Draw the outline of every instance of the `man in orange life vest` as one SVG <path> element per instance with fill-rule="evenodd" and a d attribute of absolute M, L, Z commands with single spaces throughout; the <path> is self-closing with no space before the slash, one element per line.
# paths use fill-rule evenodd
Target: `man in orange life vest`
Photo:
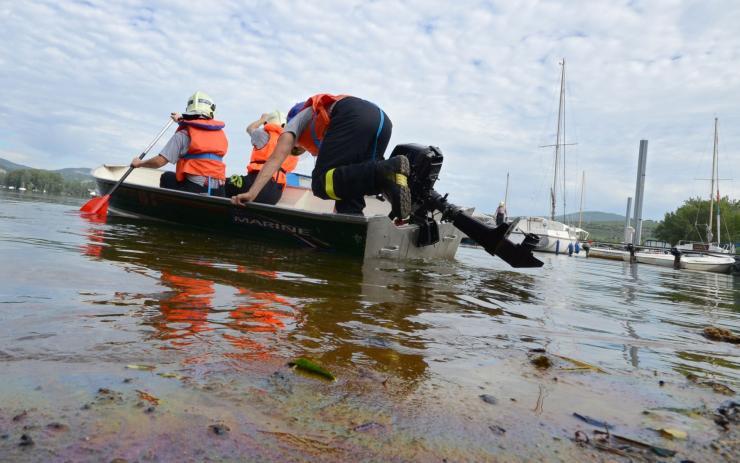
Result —
<path fill-rule="evenodd" d="M 178 123 L 179 127 L 159 154 L 145 161 L 134 158 L 131 163 L 131 167 L 140 167 L 161 168 L 169 162 L 176 165 L 176 172 L 164 172 L 160 178 L 160 187 L 196 193 L 205 193 L 215 196 L 224 196 L 225 166 L 222 159 L 228 148 L 228 141 L 223 130 L 225 123 L 213 119 L 215 104 L 204 92 L 196 92 L 188 101 L 185 114 L 172 113 L 171 117 Z"/>
<path fill-rule="evenodd" d="M 249 124 L 245 130 L 250 136 L 253 147 L 249 165 L 247 167 L 247 176 L 233 175 L 226 183 L 226 196 L 230 197 L 248 191 L 277 144 L 279 136 L 282 134 L 285 123 L 285 117 L 283 113 L 276 111 L 272 113 L 265 113 L 257 120 Z M 298 155 L 304 150 L 294 151 L 293 156 L 288 156 L 280 168 L 269 180 L 257 196 L 253 202 L 272 204 L 276 204 L 281 198 L 287 179 L 286 174 L 295 169 L 299 159 Z"/>
<path fill-rule="evenodd" d="M 278 140 L 276 147 L 249 190 L 232 198 L 232 203 L 239 205 L 255 200 L 260 191 L 291 153 L 295 146 L 304 148 L 317 158 L 312 175 L 312 188 L 314 195 L 324 199 L 335 199 L 335 209 L 337 213 L 361 214 L 365 206 L 364 196 L 382 193 L 390 202 L 392 207 L 391 216 L 400 219 L 405 219 L 411 213 L 411 200 L 407 180 L 410 169 L 408 159 L 402 155 L 386 160 L 382 158 L 392 133 L 392 123 L 386 114 L 376 105 L 356 97 L 341 95 L 318 94 L 294 106 L 288 115 L 288 122 Z"/>

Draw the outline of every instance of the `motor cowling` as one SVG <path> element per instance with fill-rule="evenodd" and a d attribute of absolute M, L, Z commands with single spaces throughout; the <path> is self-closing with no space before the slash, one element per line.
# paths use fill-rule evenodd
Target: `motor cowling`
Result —
<path fill-rule="evenodd" d="M 440 211 L 443 220 L 451 222 L 459 229 L 483 247 L 489 254 L 498 256 L 514 267 L 539 267 L 544 264 L 532 255 L 532 251 L 539 241 L 539 237 L 531 234 L 526 235 L 523 243 L 515 244 L 508 240 L 508 236 L 515 227 L 511 224 L 504 224 L 495 228 L 489 226 L 467 214 L 459 207 L 447 201 L 447 195 L 442 196 L 433 188 L 439 177 L 443 161 L 443 156 L 440 148 L 418 144 L 402 144 L 395 147 L 389 157 L 403 155 L 409 159 L 410 171 L 408 181 L 412 202 L 411 222 L 419 226 L 419 231 L 416 246 L 432 245 L 439 241 L 437 222 L 433 216 L 434 211 Z"/>

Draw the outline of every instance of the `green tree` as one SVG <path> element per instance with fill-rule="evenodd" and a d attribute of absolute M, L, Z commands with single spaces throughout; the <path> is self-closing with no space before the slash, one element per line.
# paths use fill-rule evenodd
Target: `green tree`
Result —
<path fill-rule="evenodd" d="M 94 181 L 89 180 L 81 181 L 65 181 L 63 177 L 58 173 L 36 169 L 20 169 L 5 174 L 4 178 L 0 178 L 0 183 L 17 188 L 24 187 L 32 191 L 45 192 L 51 194 L 59 194 L 73 196 L 84 197 L 88 196 L 88 189 L 94 189 Z"/>
<path fill-rule="evenodd" d="M 690 198 L 674 212 L 668 212 L 661 223 L 656 227 L 655 234 L 657 238 L 675 244 L 682 240 L 706 241 L 706 231 L 710 210 L 710 201 L 697 198 Z M 723 197 L 720 202 L 721 228 L 722 242 L 731 242 L 736 243 L 740 241 L 740 201 Z M 712 232 L 716 235 L 716 212 L 717 204 L 715 204 Z M 712 241 L 717 241 L 715 235 Z"/>

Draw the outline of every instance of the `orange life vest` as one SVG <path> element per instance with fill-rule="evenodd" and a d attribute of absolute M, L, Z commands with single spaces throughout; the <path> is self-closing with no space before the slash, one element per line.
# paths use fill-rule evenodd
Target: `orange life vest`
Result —
<path fill-rule="evenodd" d="M 180 157 L 176 165 L 176 178 L 178 182 L 184 181 L 187 174 L 191 175 L 209 177 L 213 179 L 225 180 L 225 165 L 222 159 L 228 149 L 228 141 L 223 130 L 225 123 L 215 120 L 196 119 L 179 121 L 178 131 L 186 130 L 190 138 L 190 143 L 187 153 Z"/>
<path fill-rule="evenodd" d="M 336 102 L 349 95 L 343 95 L 318 94 L 308 98 L 303 108 L 311 107 L 313 112 L 311 121 L 298 137 L 297 145 L 309 151 L 312 155 L 317 156 L 320 146 L 330 122 L 330 108 Z"/>
<path fill-rule="evenodd" d="M 269 123 L 263 126 L 269 138 L 267 143 L 261 148 L 254 147 L 252 153 L 250 162 L 247 168 L 247 173 L 258 172 L 272 153 L 278 141 L 279 136 L 283 133 L 283 129 L 275 124 Z M 299 160 L 299 156 L 294 156 L 289 154 L 279 170 L 272 178 L 280 185 L 285 185 L 286 181 L 286 174 L 294 170 Z"/>

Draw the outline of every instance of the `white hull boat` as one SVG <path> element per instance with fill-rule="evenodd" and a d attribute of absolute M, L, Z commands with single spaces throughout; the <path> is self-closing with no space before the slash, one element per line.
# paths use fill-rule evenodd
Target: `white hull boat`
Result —
<path fill-rule="evenodd" d="M 568 253 L 568 246 L 572 245 L 575 250 L 576 247 L 580 248 L 580 242 L 577 247 L 578 237 L 575 227 L 571 227 L 560 222 L 539 217 L 524 217 L 519 220 L 517 227 L 512 233 L 515 234 L 522 234 L 530 233 L 538 235 L 540 239 L 539 244 L 535 247 L 535 251 L 555 253 Z"/>
<path fill-rule="evenodd" d="M 704 254 L 681 254 L 679 265 L 680 269 L 692 270 L 719 273 L 729 273 L 736 262 L 732 256 L 720 256 Z M 673 268 L 675 263 L 675 258 L 672 254 L 663 252 L 641 252 L 639 251 L 635 253 L 636 262 L 647 264 Z M 625 251 L 624 261 L 629 261 L 630 257 L 628 252 Z"/>

